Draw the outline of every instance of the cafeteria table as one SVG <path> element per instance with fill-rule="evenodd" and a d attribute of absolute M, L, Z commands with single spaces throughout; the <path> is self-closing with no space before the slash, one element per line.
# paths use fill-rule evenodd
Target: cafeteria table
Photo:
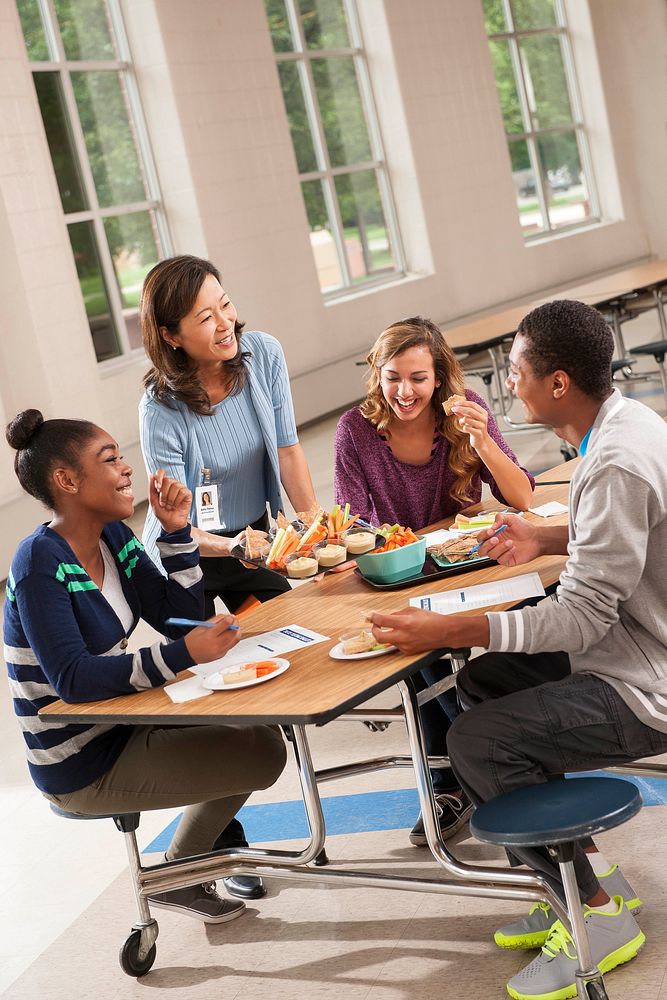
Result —
<path fill-rule="evenodd" d="M 508 349 L 521 320 L 529 311 L 546 302 L 558 299 L 575 299 L 595 307 L 604 315 L 614 334 L 616 355 L 619 361 L 626 360 L 628 356 L 621 330 L 622 323 L 642 311 L 656 308 L 662 336 L 667 338 L 667 324 L 664 311 L 664 297 L 667 292 L 667 260 L 656 260 L 632 266 L 560 291 L 552 295 L 499 311 L 469 323 L 445 328 L 444 332 L 448 343 L 460 359 L 465 369 L 482 374 L 492 387 L 492 398 L 497 399 L 499 414 L 508 426 L 515 430 L 535 429 L 535 425 L 514 421 L 509 414 L 513 399 L 505 385 Z"/>
<path fill-rule="evenodd" d="M 408 677 L 443 654 L 443 650 L 411 655 L 399 651 L 363 661 L 338 661 L 328 657 L 343 623 L 362 619 L 371 610 L 388 613 L 405 606 L 411 597 L 501 580 L 536 570 L 545 588 L 556 582 L 565 563 L 565 556 L 544 556 L 524 566 L 509 568 L 492 563 L 477 569 L 400 589 L 376 590 L 354 571 L 326 574 L 320 582 L 303 585 L 246 613 L 242 623 L 244 637 L 297 622 L 333 639 L 289 654 L 290 668 L 280 676 L 256 687 L 218 692 L 185 703 L 173 703 L 161 688 L 89 703 L 69 704 L 56 700 L 39 712 L 53 722 L 111 723 L 129 725 L 248 723 L 282 724 L 292 727 L 294 750 L 311 840 L 300 850 L 237 848 L 145 867 L 138 861 L 136 891 L 143 928 L 154 927 L 152 945 L 158 932 L 148 907 L 147 895 L 234 874 L 244 874 L 328 884 L 342 884 L 530 901 L 546 900 L 562 918 L 566 915 L 561 902 L 542 875 L 520 869 L 472 866 L 457 859 L 441 838 L 415 691 Z M 351 713 L 370 698 L 396 684 L 400 694 L 427 840 L 436 861 L 449 877 L 438 871 L 431 877 L 418 878 L 373 871 L 348 870 L 334 866 L 310 867 L 325 845 L 325 826 L 306 727 L 324 725 Z M 534 502 L 567 501 L 568 488 L 559 472 L 556 485 L 543 485 Z M 496 509 L 498 501 L 488 500 L 470 510 Z M 374 769 L 355 762 L 348 766 L 348 773 Z M 549 524 L 564 524 L 567 514 L 549 518 Z M 504 610 L 512 605 L 506 603 L 487 610 Z M 452 518 L 432 527 L 449 526 Z M 527 520 L 543 521 L 527 512 Z M 338 778 L 346 767 L 335 769 Z"/>

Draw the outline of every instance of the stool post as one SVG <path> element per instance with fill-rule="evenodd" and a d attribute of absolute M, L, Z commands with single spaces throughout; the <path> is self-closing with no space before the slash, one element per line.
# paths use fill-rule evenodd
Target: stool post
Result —
<path fill-rule="evenodd" d="M 658 368 L 662 384 L 663 392 L 667 402 L 667 376 L 665 372 L 664 359 L 664 352 L 659 355 L 656 355 L 655 358 Z"/>
<path fill-rule="evenodd" d="M 573 862 L 575 843 L 567 842 L 548 848 L 549 852 L 558 862 L 564 889 L 572 933 L 577 953 L 578 967 L 575 976 L 578 997 L 582 1000 L 590 1000 L 587 984 L 591 982 L 597 982 L 603 985 L 601 973 L 593 961 Z"/>
<path fill-rule="evenodd" d="M 655 301 L 661 333 L 662 340 L 667 340 L 667 319 L 665 315 L 665 303 L 663 297 L 664 286 L 659 287 L 661 288 L 654 288 L 652 293 Z"/>
<path fill-rule="evenodd" d="M 141 936 L 138 945 L 137 957 L 140 963 L 144 960 L 155 943 L 159 932 L 157 921 L 151 915 L 147 897 L 142 894 L 139 883 L 139 873 L 142 867 L 140 855 L 138 849 L 135 829 L 123 831 L 129 862 L 130 873 L 138 910 L 138 919 L 133 925 L 133 930 L 141 930 Z"/>
<path fill-rule="evenodd" d="M 561 919 L 566 918 L 566 911 L 561 899 L 554 891 L 545 877 L 539 873 L 493 867 L 476 868 L 461 861 L 450 852 L 442 837 L 436 817 L 434 796 L 427 755 L 424 747 L 422 724 L 418 709 L 416 694 L 412 685 L 403 680 L 397 683 L 404 709 L 407 733 L 413 760 L 416 783 L 427 841 L 434 857 L 447 871 L 461 879 L 478 883 L 482 880 L 487 884 L 489 898 L 508 898 L 533 902 L 539 900 L 547 901 Z M 460 895 L 471 895 L 476 893 L 476 889 L 467 886 L 462 881 Z"/>
<path fill-rule="evenodd" d="M 618 305 L 613 305 L 611 312 L 611 317 L 612 321 L 611 325 L 616 347 L 616 352 L 619 358 L 624 358 L 627 353 L 622 332 Z"/>

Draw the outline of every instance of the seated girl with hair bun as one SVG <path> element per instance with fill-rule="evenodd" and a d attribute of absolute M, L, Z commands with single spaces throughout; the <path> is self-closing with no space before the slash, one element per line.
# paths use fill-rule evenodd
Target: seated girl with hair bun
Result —
<path fill-rule="evenodd" d="M 47 799 L 68 811 L 92 816 L 186 806 L 166 855 L 167 860 L 207 853 L 251 792 L 274 784 L 287 759 L 279 730 L 266 726 L 164 726 L 56 723 L 38 715 L 40 709 L 59 698 L 71 703 L 92 701 L 159 687 L 186 668 L 224 656 L 239 640 L 234 615 L 216 616 L 214 627 L 198 627 L 185 634 L 164 624 L 170 616 L 202 618 L 203 587 L 198 548 L 191 535 L 189 520 L 192 498 L 189 489 L 159 470 L 149 478 L 149 501 L 161 528 L 158 543 L 166 576 L 159 571 L 123 520 L 134 512 L 131 472 L 112 436 L 91 422 L 70 419 L 44 420 L 38 409 L 21 412 L 6 428 L 7 441 L 16 451 L 14 468 L 22 488 L 54 513 L 18 546 L 8 578 L 4 618 L 5 655 L 15 711 L 23 733 L 30 776 Z M 151 905 L 176 910 L 208 923 L 225 922 L 242 914 L 246 904 L 220 897 L 211 883 L 151 895 Z M 170 639 L 129 653 L 126 642 L 141 618 Z"/>

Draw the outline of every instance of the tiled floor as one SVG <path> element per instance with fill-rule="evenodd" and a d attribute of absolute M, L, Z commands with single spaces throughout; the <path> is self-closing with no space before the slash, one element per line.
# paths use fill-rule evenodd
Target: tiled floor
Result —
<path fill-rule="evenodd" d="M 281 884 L 267 901 L 253 907 L 266 918 L 256 940 L 250 915 L 207 936 L 201 926 L 166 915 L 159 951 L 173 975 L 158 971 L 141 985 L 125 978 L 116 964 L 95 986 L 87 956 L 79 996 L 136 996 L 143 987 L 153 985 L 152 997 L 225 997 L 252 1000 L 268 997 L 335 996 L 381 1000 L 392 998 L 474 997 L 483 1000 L 504 995 L 503 982 L 522 963 L 518 957 L 495 952 L 487 941 L 499 917 L 518 908 L 503 902 L 352 889 L 317 891 Z M 56 818 L 29 781 L 5 684 L 0 685 L 0 843 L 0 989 L 22 998 L 42 976 L 39 996 L 51 999 L 77 988 L 62 980 L 69 972 L 53 965 L 53 982 L 48 985 L 55 952 L 48 947 L 71 926 L 87 928 L 98 952 L 113 955 L 124 937 L 132 905 L 119 875 L 125 867 L 123 844 L 111 822 L 75 823 Z M 645 1000 L 667 1000 L 667 985 L 663 985 L 667 961 L 659 940 L 664 940 L 666 885 L 661 825 L 665 820 L 665 806 L 653 806 L 628 827 L 609 835 L 611 850 L 622 856 L 629 874 L 654 902 L 645 919 L 655 932 L 639 962 L 610 978 L 610 996 Z M 397 723 L 381 734 L 372 734 L 359 723 L 338 723 L 313 732 L 312 744 L 317 766 L 347 759 L 404 752 L 405 734 Z M 381 857 L 399 870 L 429 864 L 426 853 L 409 848 L 405 831 L 383 831 L 372 834 L 352 834 L 331 838 L 331 853 L 342 858 Z M 302 435 L 319 499 L 326 504 L 332 499 L 332 443 L 335 418 L 307 428 Z M 508 437 L 523 463 L 537 471 L 561 461 L 557 440 L 552 435 L 534 431 Z M 383 772 L 325 786 L 326 796 L 413 785 L 410 770 Z M 298 797 L 295 770 L 288 768 L 276 786 L 253 797 L 254 804 Z M 175 813 L 142 816 L 140 846 L 146 846 Z M 643 317 L 623 330 L 630 344 L 655 339 L 650 317 Z M 643 382 L 635 388 L 644 402 L 665 413 L 664 399 L 656 385 Z M 217 954 L 215 969 L 196 953 L 206 940 L 210 944 L 229 943 L 230 954 Z M 484 852 L 469 840 L 460 849 L 469 858 Z M 33 963 L 32 978 L 8 988 Z M 147 632 L 142 630 L 136 640 L 144 643 Z"/>

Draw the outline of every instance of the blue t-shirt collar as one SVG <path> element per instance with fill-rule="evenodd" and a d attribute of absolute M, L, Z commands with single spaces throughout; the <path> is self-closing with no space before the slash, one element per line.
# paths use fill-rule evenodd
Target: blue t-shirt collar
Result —
<path fill-rule="evenodd" d="M 582 458 L 586 456 L 590 439 L 593 428 L 592 424 L 581 441 L 579 447 L 579 453 Z"/>

